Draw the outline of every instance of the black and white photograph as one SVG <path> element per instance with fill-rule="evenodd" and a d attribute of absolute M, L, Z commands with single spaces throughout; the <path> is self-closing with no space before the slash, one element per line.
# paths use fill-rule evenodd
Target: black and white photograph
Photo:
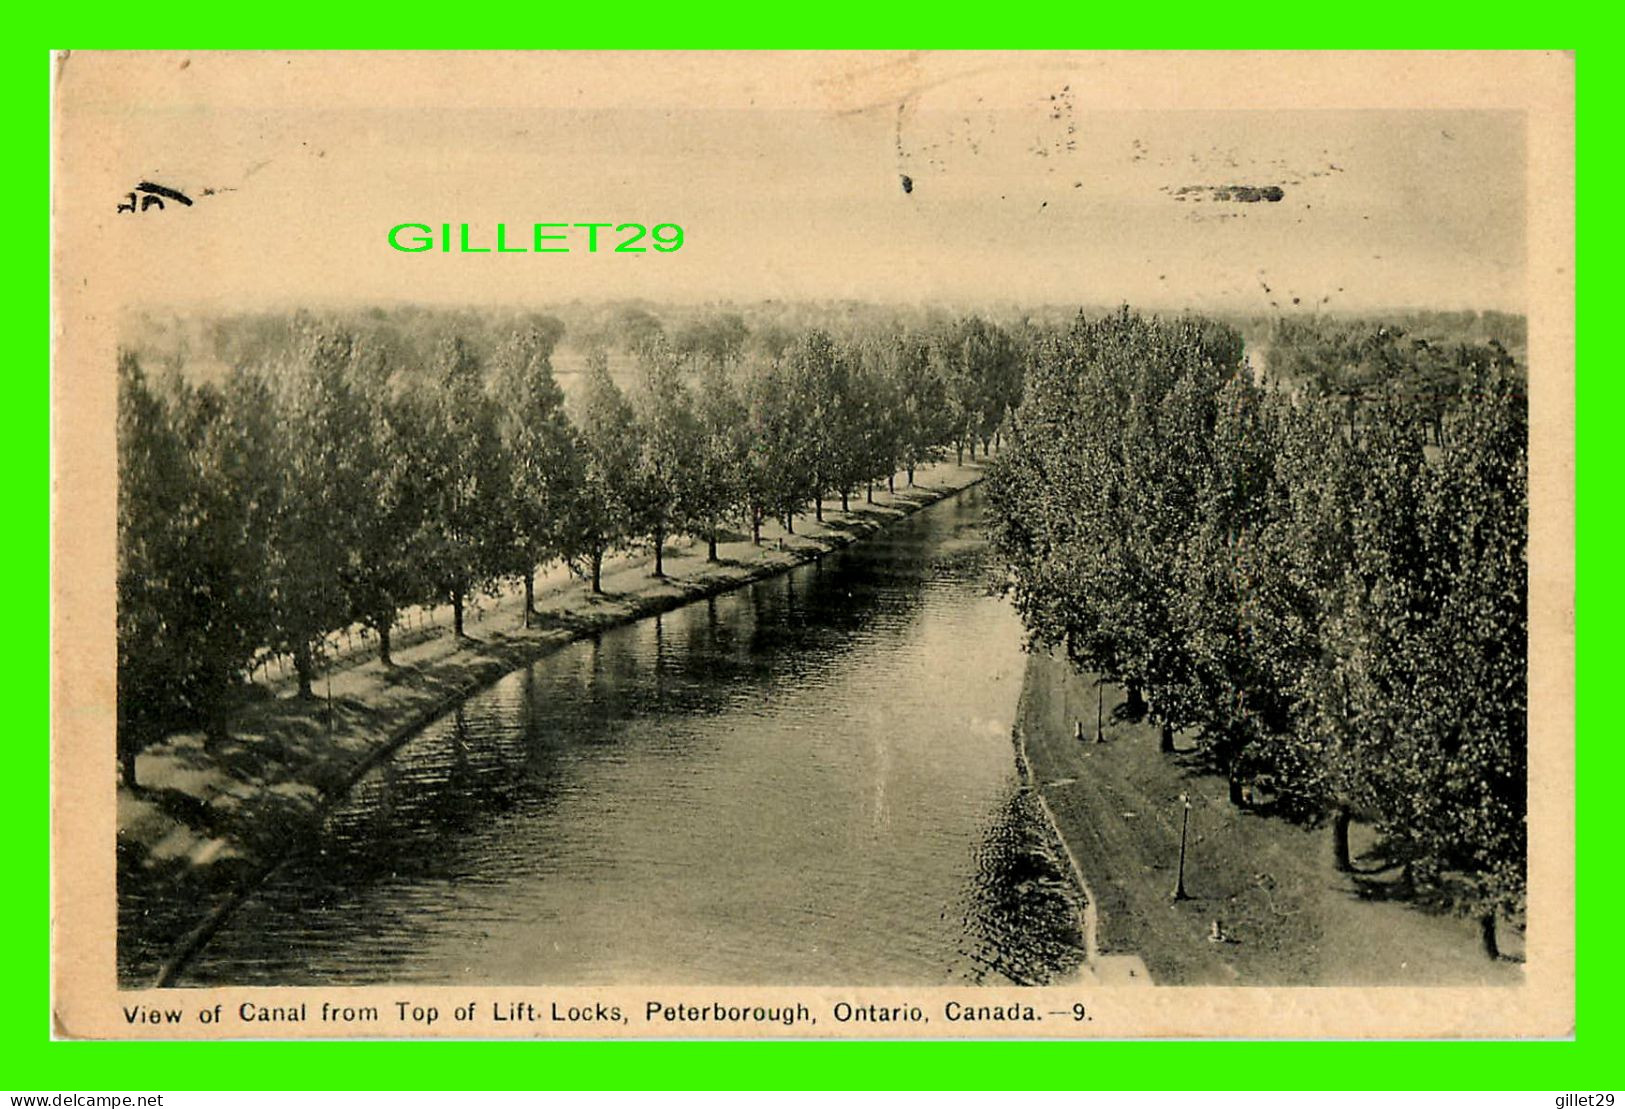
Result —
<path fill-rule="evenodd" d="M 1573 1034 L 1573 62 L 1567 54 L 611 53 L 89 52 L 56 57 L 53 753 L 58 1034 L 71 1037 L 711 1037 L 1564 1036 Z"/>

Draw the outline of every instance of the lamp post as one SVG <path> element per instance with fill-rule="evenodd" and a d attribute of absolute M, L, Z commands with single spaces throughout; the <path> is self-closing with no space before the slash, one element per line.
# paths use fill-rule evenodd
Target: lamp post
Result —
<path fill-rule="evenodd" d="M 1180 797 L 1183 807 L 1180 848 L 1176 884 L 1173 894 L 1173 900 L 1180 901 L 1188 899 L 1183 880 L 1186 855 L 1186 846 L 1191 805 L 1188 793 L 1181 793 Z"/>

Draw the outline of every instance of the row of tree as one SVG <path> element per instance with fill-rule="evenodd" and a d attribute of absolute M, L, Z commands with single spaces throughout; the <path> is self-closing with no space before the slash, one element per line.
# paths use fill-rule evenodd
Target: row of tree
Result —
<path fill-rule="evenodd" d="M 1368 389 L 1358 397 L 1266 386 L 1254 380 L 1235 332 L 1207 321 L 1147 319 L 1126 310 L 1050 337 L 1033 355 L 1010 439 L 990 478 L 993 539 L 1009 567 L 1013 597 L 1035 642 L 1064 650 L 1079 669 L 1102 673 L 1128 685 L 1129 709 L 1161 721 L 1165 751 L 1188 729 L 1212 765 L 1230 776 L 1233 802 L 1246 804 L 1255 791 L 1288 816 L 1331 823 L 1340 866 L 1349 867 L 1349 819 L 1373 821 L 1389 855 L 1416 884 L 1479 916 L 1493 951 L 1495 914 L 1521 910 L 1526 887 L 1527 417 L 1523 375 L 1497 344 L 1421 353 L 1428 374 L 1452 366 L 1452 381 L 1420 403 L 1407 389 Z M 1362 370 L 1398 353 L 1383 335 Z"/>
<path fill-rule="evenodd" d="M 399 613 L 410 605 L 450 603 L 458 636 L 471 597 L 522 580 L 529 621 L 537 568 L 561 559 L 599 592 L 605 556 L 616 549 L 651 548 L 658 577 L 668 539 L 681 532 L 705 541 L 712 560 L 725 527 L 742 523 L 759 543 L 764 520 L 777 519 L 789 530 L 808 508 L 821 520 L 826 495 L 848 500 L 942 455 L 988 447 L 1020 392 L 1020 343 L 975 316 L 923 332 L 899 331 L 843 341 L 815 329 L 778 343 L 771 357 L 747 357 L 743 323 L 729 316 L 692 324 L 669 337 L 652 316 L 635 329 L 636 380 L 623 391 L 602 348 L 590 357 L 583 384 L 568 404 L 550 363 L 562 328 L 543 316 L 515 328 L 483 357 L 455 331 L 443 332 L 420 358 L 397 336 L 301 320 L 259 325 L 250 344 L 258 354 L 211 383 L 172 370 L 154 380 L 128 351 L 119 361 L 118 731 L 122 774 L 133 786 L 137 751 L 179 727 L 222 735 L 248 668 L 267 655 L 291 656 L 302 696 L 310 696 L 328 634 L 358 624 L 370 631 L 387 666 Z"/>

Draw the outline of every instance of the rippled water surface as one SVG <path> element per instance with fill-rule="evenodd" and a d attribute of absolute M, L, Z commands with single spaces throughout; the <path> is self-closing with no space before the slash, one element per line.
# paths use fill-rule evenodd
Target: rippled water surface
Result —
<path fill-rule="evenodd" d="M 358 785 L 315 848 L 290 860 L 231 917 L 182 977 L 186 983 L 675 983 L 890 984 L 1045 981 L 1068 973 L 1081 959 L 1074 906 L 1015 774 L 1010 737 L 1022 675 L 1019 624 L 1007 603 L 984 595 L 988 551 L 980 535 L 981 493 L 973 488 L 842 552 L 778 578 L 578 642 L 505 679 L 427 729 Z"/>

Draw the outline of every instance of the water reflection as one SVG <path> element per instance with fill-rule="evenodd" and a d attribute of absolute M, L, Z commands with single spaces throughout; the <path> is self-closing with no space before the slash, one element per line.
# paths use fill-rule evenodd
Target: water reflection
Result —
<path fill-rule="evenodd" d="M 1039 834 L 1040 821 L 1018 789 L 1008 735 L 1021 682 L 1020 628 L 1006 604 L 983 595 L 986 550 L 979 534 L 980 493 L 971 490 L 847 551 L 785 576 L 575 643 L 467 702 L 362 781 L 314 850 L 290 859 L 213 940 L 185 975 L 190 983 L 860 983 L 1041 982 L 1069 972 L 1081 959 L 1071 896 Z"/>

